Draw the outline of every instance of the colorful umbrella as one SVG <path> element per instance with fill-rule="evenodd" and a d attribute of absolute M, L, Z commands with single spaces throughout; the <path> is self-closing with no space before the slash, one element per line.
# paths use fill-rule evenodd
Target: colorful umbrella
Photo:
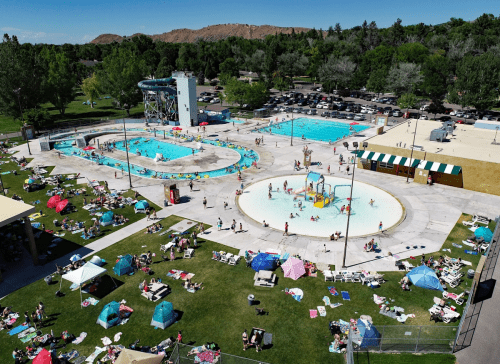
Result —
<path fill-rule="evenodd" d="M 348 125 L 357 125 L 360 124 L 356 122 L 352 122 Z"/>
<path fill-rule="evenodd" d="M 491 242 L 493 235 L 493 233 L 489 228 L 485 227 L 478 227 L 474 232 L 475 237 L 479 239 L 479 238 L 483 238 L 485 242 Z"/>
<path fill-rule="evenodd" d="M 440 282 L 433 269 L 430 268 L 424 265 L 421 265 L 411 270 L 407 275 L 407 276 L 414 285 L 419 287 L 428 289 L 435 290 L 443 291 L 443 287 L 442 287 Z"/>
<path fill-rule="evenodd" d="M 65 209 L 69 202 L 67 199 L 65 199 L 56 204 L 56 213 L 59 213 Z"/>
<path fill-rule="evenodd" d="M 282 268 L 284 273 L 284 277 L 287 278 L 291 278 L 294 280 L 296 280 L 302 276 L 306 273 L 302 260 L 292 257 L 291 256 L 282 266 Z"/>
<path fill-rule="evenodd" d="M 83 150 L 87 151 L 95 149 L 95 148 L 91 146 L 86 146 L 88 147 L 83 148 Z"/>
<path fill-rule="evenodd" d="M 81 260 L 83 258 L 78 254 L 76 254 L 74 255 L 70 258 L 71 263 L 72 262 L 76 262 Z"/>
<path fill-rule="evenodd" d="M 48 208 L 56 208 L 57 204 L 61 201 L 61 199 L 60 195 L 57 195 L 53 196 L 48 200 L 47 205 Z"/>
<path fill-rule="evenodd" d="M 198 125 L 202 126 L 209 125 L 209 123 L 207 122 L 203 122 Z"/>
<path fill-rule="evenodd" d="M 173 127 L 172 130 L 182 130 L 182 128 L 178 127 Z"/>

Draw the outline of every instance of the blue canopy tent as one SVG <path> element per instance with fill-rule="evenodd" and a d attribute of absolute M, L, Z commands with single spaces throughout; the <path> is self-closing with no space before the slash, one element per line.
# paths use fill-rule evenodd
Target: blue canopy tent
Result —
<path fill-rule="evenodd" d="M 433 269 L 430 268 L 424 265 L 421 265 L 411 270 L 407 275 L 411 282 L 416 286 L 423 288 L 435 290 L 443 291 L 443 287 L 441 286 L 440 282 Z"/>
<path fill-rule="evenodd" d="M 159 328 L 164 329 L 169 326 L 175 322 L 177 318 L 177 313 L 174 311 L 172 302 L 163 301 L 158 305 L 156 307 L 151 321 L 151 325 Z"/>
<path fill-rule="evenodd" d="M 120 305 L 117 301 L 113 301 L 105 305 L 99 316 L 96 323 L 101 325 L 106 329 L 113 326 L 118 324 L 120 321 L 120 313 L 119 311 Z"/>
<path fill-rule="evenodd" d="M 276 259 L 272 256 L 268 254 L 264 253 L 260 253 L 252 260 L 251 265 L 252 269 L 258 272 L 261 270 L 273 270 L 276 266 Z"/>
<path fill-rule="evenodd" d="M 114 273 L 119 276 L 127 274 L 133 272 L 132 263 L 132 257 L 130 254 L 126 254 L 128 255 L 122 257 L 117 263 L 113 269 Z"/>
<path fill-rule="evenodd" d="M 367 321 L 358 319 L 357 323 L 357 327 L 361 337 L 360 348 L 373 347 L 373 346 L 378 347 L 379 345 L 379 340 L 378 340 L 381 336 L 377 329 L 371 324 Z"/>
<path fill-rule="evenodd" d="M 113 222 L 114 215 L 112 211 L 107 211 L 109 212 L 104 213 L 99 220 L 100 225 L 103 226 L 111 225 Z"/>
<path fill-rule="evenodd" d="M 141 200 L 137 202 L 134 207 L 135 213 L 142 212 L 140 213 L 145 213 L 147 208 L 149 207 L 149 203 L 145 200 Z"/>
<path fill-rule="evenodd" d="M 483 238 L 485 242 L 491 242 L 493 235 L 493 233 L 489 228 L 485 227 L 478 227 L 474 232 L 474 234 L 477 239 L 482 238 Z"/>

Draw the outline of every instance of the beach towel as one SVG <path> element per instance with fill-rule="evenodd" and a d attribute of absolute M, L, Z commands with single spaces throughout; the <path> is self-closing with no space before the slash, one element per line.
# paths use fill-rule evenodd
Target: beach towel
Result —
<path fill-rule="evenodd" d="M 27 329 L 29 326 L 28 324 L 24 323 L 14 328 L 9 331 L 9 335 L 12 336 L 18 334 L 23 331 Z"/>
<path fill-rule="evenodd" d="M 328 289 L 331 294 L 335 296 L 338 296 L 339 295 L 335 287 L 331 286 L 329 286 Z"/>
<path fill-rule="evenodd" d="M 35 213 L 33 214 L 32 214 L 28 216 L 30 219 L 30 221 L 32 221 L 38 218 L 45 216 L 46 215 L 42 215 L 39 213 Z"/>
<path fill-rule="evenodd" d="M 331 309 L 332 308 L 335 308 L 343 305 L 341 304 L 343 303 L 332 303 L 334 304 L 330 304 Z"/>
<path fill-rule="evenodd" d="M 26 343 L 33 339 L 33 338 L 37 336 L 38 335 L 34 332 L 32 333 L 31 333 L 25 336 L 20 339 L 22 343 Z"/>
<path fill-rule="evenodd" d="M 468 246 L 469 246 L 473 247 L 474 245 L 475 244 L 467 241 L 462 241 L 462 243 Z"/>
<path fill-rule="evenodd" d="M 310 318 L 316 318 L 318 315 L 318 311 L 313 309 L 312 311 L 311 309 L 309 310 L 310 314 Z"/>
<path fill-rule="evenodd" d="M 452 246 L 458 248 L 462 248 L 462 245 L 456 244 L 457 243 L 452 243 Z"/>
<path fill-rule="evenodd" d="M 71 343 L 79 345 L 77 344 L 79 344 L 86 338 L 87 334 L 86 332 L 83 332 Z"/>
<path fill-rule="evenodd" d="M 9 171 L 4 172 L 0 173 L 3 175 L 9 174 L 12 172 Z"/>
<path fill-rule="evenodd" d="M 319 314 L 319 315 L 323 317 L 326 316 L 326 310 L 325 306 L 317 306 Z"/>
<path fill-rule="evenodd" d="M 65 233 L 61 233 L 63 232 L 59 233 L 54 233 L 53 235 L 57 237 L 61 237 L 65 236 Z M 61 239 L 57 241 L 62 241 L 62 239 Z M 54 241 L 57 240 L 56 238 Z"/>
<path fill-rule="evenodd" d="M 347 300 L 350 301 L 350 297 L 348 292 L 346 291 L 341 291 L 342 296 L 343 300 Z"/>
<path fill-rule="evenodd" d="M 84 229 L 80 229 L 72 231 L 72 234 L 76 234 L 84 231 Z"/>
<path fill-rule="evenodd" d="M 31 327 L 27 329 L 18 334 L 18 338 L 20 338 L 20 339 L 25 336 L 33 332 L 35 332 L 35 328 L 33 327 Z"/>
<path fill-rule="evenodd" d="M 465 250 L 463 251 L 467 254 L 474 255 L 478 255 L 478 252 L 477 251 Z"/>
<path fill-rule="evenodd" d="M 325 305 L 329 305 L 331 304 L 330 299 L 329 297 L 325 296 L 324 295 L 323 299 L 322 299 L 325 304 Z"/>
<path fill-rule="evenodd" d="M 86 362 L 93 363 L 94 361 L 97 357 L 100 354 L 104 351 L 106 350 L 98 347 L 95 347 L 95 351 L 85 360 Z"/>
<path fill-rule="evenodd" d="M 38 223 L 34 223 L 30 224 L 33 226 L 31 227 L 38 228 L 41 226 L 41 223 L 40 223 L 36 222 Z"/>
<path fill-rule="evenodd" d="M 123 332 L 120 332 L 114 335 L 114 342 L 118 342 L 120 340 L 122 333 Z"/>

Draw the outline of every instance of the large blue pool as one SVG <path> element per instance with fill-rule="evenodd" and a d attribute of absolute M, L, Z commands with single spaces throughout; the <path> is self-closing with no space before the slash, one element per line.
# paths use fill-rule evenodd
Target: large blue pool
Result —
<path fill-rule="evenodd" d="M 140 154 L 141 156 L 153 159 L 158 154 L 162 154 L 164 158 L 172 160 L 188 156 L 198 152 L 193 144 L 193 148 L 180 146 L 166 142 L 158 141 L 152 138 L 139 137 L 128 140 L 129 152 L 135 154 Z M 125 151 L 124 142 L 122 141 L 115 144 L 117 149 Z"/>
<path fill-rule="evenodd" d="M 359 125 L 349 125 L 349 123 L 345 123 L 326 120 L 321 120 L 305 118 L 299 118 L 293 120 L 293 136 L 295 137 L 327 142 L 331 141 L 332 142 L 339 140 L 369 128 L 369 126 Z M 292 130 L 292 120 L 288 120 L 278 123 L 274 123 L 269 126 L 258 129 L 254 132 L 275 134 L 291 136 Z"/>

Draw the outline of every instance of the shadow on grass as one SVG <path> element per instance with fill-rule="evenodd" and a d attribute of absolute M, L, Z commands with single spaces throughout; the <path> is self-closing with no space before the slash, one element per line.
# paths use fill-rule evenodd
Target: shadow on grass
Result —
<path fill-rule="evenodd" d="M 40 236 L 36 239 L 37 249 L 40 255 L 47 255 L 47 264 L 74 251 L 82 248 L 82 246 L 74 242 L 64 239 L 64 237 L 56 237 L 49 233 L 45 232 L 41 232 Z M 54 242 L 57 238 L 62 240 L 59 240 Z M 87 253 L 91 252 L 87 248 Z"/>
<path fill-rule="evenodd" d="M 94 292 L 87 292 L 99 299 L 103 299 L 107 295 L 123 285 L 125 283 L 121 281 L 106 274 L 106 275 L 102 276 L 101 281 Z"/>

